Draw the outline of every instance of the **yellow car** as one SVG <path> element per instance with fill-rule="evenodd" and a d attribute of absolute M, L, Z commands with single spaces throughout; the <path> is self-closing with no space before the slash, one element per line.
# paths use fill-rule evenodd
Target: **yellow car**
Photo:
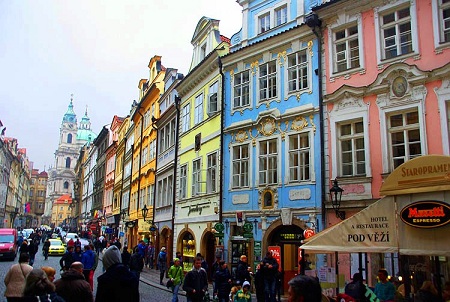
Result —
<path fill-rule="evenodd" d="M 49 255 L 63 255 L 66 251 L 66 247 L 65 247 L 60 239 L 49 239 L 50 243 L 49 251 Z"/>

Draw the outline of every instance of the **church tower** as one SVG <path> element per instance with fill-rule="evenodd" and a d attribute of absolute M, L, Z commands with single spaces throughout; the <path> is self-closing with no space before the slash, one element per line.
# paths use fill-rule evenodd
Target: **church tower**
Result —
<path fill-rule="evenodd" d="M 61 123 L 58 147 L 55 153 L 55 159 L 54 166 L 50 168 L 48 172 L 47 193 L 44 215 L 45 220 L 49 219 L 48 224 L 52 223 L 51 218 L 53 204 L 62 196 L 66 195 L 73 196 L 73 190 L 76 176 L 74 171 L 80 152 L 81 147 L 86 144 L 90 144 L 96 137 L 95 133 L 91 131 L 91 124 L 87 109 L 78 127 L 77 118 L 73 108 L 73 94 L 72 96 L 67 111 L 64 115 Z M 58 221 L 63 220 L 68 217 L 58 217 Z"/>

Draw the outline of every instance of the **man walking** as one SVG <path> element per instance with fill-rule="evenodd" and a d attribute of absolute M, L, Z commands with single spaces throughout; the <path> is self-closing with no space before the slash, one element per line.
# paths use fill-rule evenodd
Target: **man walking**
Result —
<path fill-rule="evenodd" d="M 67 302 L 76 302 L 80 301 L 93 302 L 94 300 L 92 290 L 90 284 L 85 280 L 83 272 L 83 264 L 80 262 L 73 262 L 68 270 L 61 274 L 61 278 L 55 281 L 56 293 L 60 296 Z"/>
<path fill-rule="evenodd" d="M 186 291 L 187 302 L 202 302 L 206 292 L 207 292 L 208 288 L 207 275 L 205 270 L 201 266 L 203 258 L 199 257 L 195 257 L 194 266 L 192 270 L 187 273 L 184 280 L 183 290 Z"/>
<path fill-rule="evenodd" d="M 81 261 L 84 267 L 83 273 L 85 277 L 86 281 L 88 281 L 91 287 L 92 290 L 93 288 L 93 270 L 95 262 L 95 254 L 91 249 L 90 245 L 85 245 L 85 252 L 82 254 Z"/>
<path fill-rule="evenodd" d="M 266 252 L 266 256 L 261 264 L 261 272 L 263 276 L 264 281 L 264 285 L 265 301 L 272 302 L 276 302 L 275 291 L 276 293 L 276 277 L 278 269 L 278 262 L 274 259 L 271 251 Z"/>
<path fill-rule="evenodd" d="M 166 248 L 164 247 L 162 247 L 160 252 L 158 256 L 158 264 L 160 272 L 160 285 L 163 285 L 163 280 L 165 273 L 165 272 L 167 269 L 167 259 Z"/>
<path fill-rule="evenodd" d="M 144 260 L 142 256 L 139 251 L 138 247 L 135 247 L 134 252 L 131 256 L 129 264 L 130 271 L 136 276 L 139 281 L 140 278 L 140 274 L 144 266 Z"/>

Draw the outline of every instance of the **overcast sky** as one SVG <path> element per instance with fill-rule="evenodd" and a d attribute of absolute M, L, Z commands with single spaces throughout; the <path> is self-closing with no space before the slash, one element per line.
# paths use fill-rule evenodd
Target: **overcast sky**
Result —
<path fill-rule="evenodd" d="M 148 62 L 153 55 L 161 55 L 164 67 L 176 68 L 186 76 L 191 61 L 193 47 L 190 42 L 197 24 L 202 16 L 220 20 L 220 33 L 230 38 L 241 29 L 242 21 L 241 6 L 234 0 L 128 0 L 124 1 L 108 0 L 78 0 L 74 1 L 54 0 L 22 0 L 18 1 L 0 0 L 0 119 L 6 128 L 5 136 L 18 138 L 19 148 L 26 148 L 29 159 L 34 162 L 34 167 L 42 170 L 54 165 L 54 153 L 58 146 L 60 124 L 70 102 L 70 94 L 74 93 L 74 109 L 79 123 L 87 107 L 93 131 L 98 134 L 104 125 L 110 124 L 114 115 L 124 116 L 128 114 L 133 100 L 138 98 L 137 86 L 140 79 L 148 77 Z"/>

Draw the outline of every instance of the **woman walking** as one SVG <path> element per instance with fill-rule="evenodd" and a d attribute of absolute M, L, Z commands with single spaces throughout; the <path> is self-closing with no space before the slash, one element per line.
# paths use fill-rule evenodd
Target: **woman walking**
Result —
<path fill-rule="evenodd" d="M 19 257 L 19 262 L 11 266 L 5 277 L 4 282 L 6 286 L 5 296 L 8 302 L 21 300 L 19 299 L 23 296 L 23 292 L 25 285 L 26 277 L 34 268 L 28 264 L 29 260 L 29 255 L 26 253 L 21 253 Z"/>

